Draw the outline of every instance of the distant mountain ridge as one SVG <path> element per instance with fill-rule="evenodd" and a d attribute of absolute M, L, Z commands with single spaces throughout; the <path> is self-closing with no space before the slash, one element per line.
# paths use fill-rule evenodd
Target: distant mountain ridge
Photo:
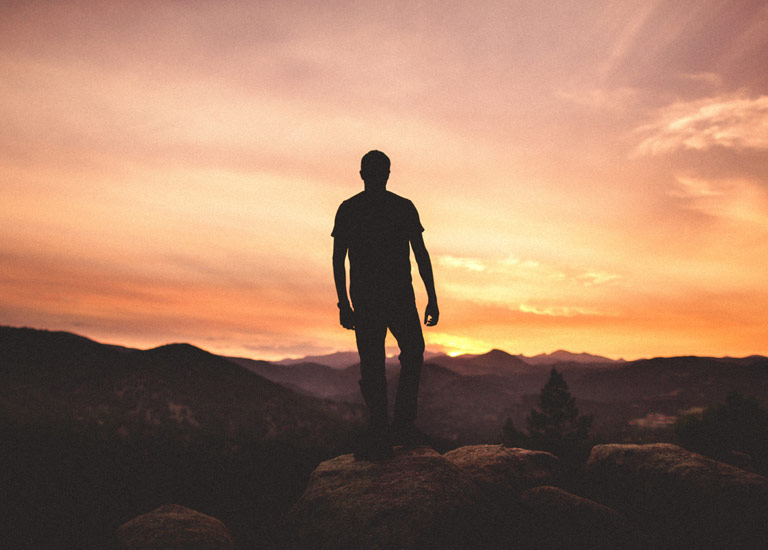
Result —
<path fill-rule="evenodd" d="M 337 352 L 321 355 L 312 355 L 299 358 L 287 358 L 275 361 L 270 362 L 277 365 L 289 366 L 310 363 L 326 366 L 335 369 L 345 369 L 351 366 L 359 364 L 359 356 L 357 351 L 346 351 L 344 352 Z M 424 356 L 427 360 L 433 357 L 445 355 L 441 353 L 426 351 Z M 393 357 L 387 357 L 387 363 L 392 364 L 398 362 L 397 355 Z"/>
<path fill-rule="evenodd" d="M 549 365 L 559 363 L 595 364 L 599 363 L 612 364 L 624 363 L 625 359 L 612 359 L 602 356 L 583 352 L 575 353 L 564 350 L 558 350 L 549 354 L 545 353 L 532 356 L 515 355 L 499 349 L 494 349 L 482 354 L 465 354 L 450 356 L 441 352 L 425 351 L 425 361 L 440 362 L 445 358 L 458 359 L 461 363 L 481 358 L 481 362 L 497 361 L 503 363 L 513 357 L 531 365 Z M 287 366 L 311 363 L 322 365 L 336 369 L 344 369 L 360 362 L 357 351 L 346 351 L 320 355 L 311 355 L 298 358 L 289 358 L 270 362 L 274 364 Z M 387 358 L 388 363 L 397 363 L 397 356 Z"/>
<path fill-rule="evenodd" d="M 518 356 L 524 361 L 533 365 L 548 365 L 567 362 L 587 364 L 604 363 L 609 364 L 624 363 L 625 359 L 612 359 L 605 357 L 582 352 L 583 353 L 575 353 L 564 350 L 558 350 L 549 354 L 544 353 L 533 356 L 527 357 L 523 355 Z"/>
<path fill-rule="evenodd" d="M 312 363 L 329 367 L 335 369 L 344 369 L 359 362 L 358 352 L 348 351 L 346 352 L 337 352 L 329 354 L 305 356 L 300 358 L 288 358 L 271 362 L 277 365 L 291 366 L 306 363 Z"/>
<path fill-rule="evenodd" d="M 529 373 L 540 370 L 524 361 L 519 357 L 498 349 L 494 349 L 484 354 L 465 354 L 452 357 L 443 355 L 434 357 L 428 361 L 442 366 L 459 374 L 472 376 L 483 375 L 495 375 L 504 376 Z"/>

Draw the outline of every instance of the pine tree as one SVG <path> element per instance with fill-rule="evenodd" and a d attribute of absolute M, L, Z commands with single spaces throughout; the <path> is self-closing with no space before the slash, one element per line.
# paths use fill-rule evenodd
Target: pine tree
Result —
<path fill-rule="evenodd" d="M 539 448 L 553 453 L 563 458 L 573 458 L 583 453 L 586 448 L 593 419 L 591 416 L 580 416 L 573 397 L 570 392 L 562 374 L 553 367 L 548 383 L 541 389 L 539 410 L 532 409 L 527 419 L 527 427 L 532 445 Z"/>

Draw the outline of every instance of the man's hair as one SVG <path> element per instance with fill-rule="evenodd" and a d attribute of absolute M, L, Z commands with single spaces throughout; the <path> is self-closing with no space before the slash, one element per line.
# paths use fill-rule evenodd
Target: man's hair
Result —
<path fill-rule="evenodd" d="M 377 150 L 372 150 L 364 155 L 361 160 L 361 171 L 370 173 L 384 171 L 388 172 L 390 169 L 390 160 L 388 156 L 382 152 Z"/>

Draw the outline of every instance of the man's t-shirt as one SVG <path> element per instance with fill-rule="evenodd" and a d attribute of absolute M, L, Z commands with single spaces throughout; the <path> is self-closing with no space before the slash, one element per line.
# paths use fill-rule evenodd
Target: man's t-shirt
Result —
<path fill-rule="evenodd" d="M 423 231 L 416 208 L 411 201 L 388 191 L 378 196 L 364 191 L 343 202 L 337 212 L 332 236 L 343 241 L 348 246 L 350 262 L 350 293 L 353 303 L 363 300 L 383 298 L 388 299 L 412 299 L 413 291 L 411 283 L 410 240 Z"/>

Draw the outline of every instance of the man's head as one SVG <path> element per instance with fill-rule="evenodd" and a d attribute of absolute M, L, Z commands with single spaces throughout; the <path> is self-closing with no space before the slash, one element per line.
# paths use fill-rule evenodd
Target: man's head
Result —
<path fill-rule="evenodd" d="M 360 174 L 365 183 L 366 190 L 379 191 L 385 189 L 390 171 L 390 159 L 383 152 L 376 150 L 371 150 L 362 157 Z"/>

